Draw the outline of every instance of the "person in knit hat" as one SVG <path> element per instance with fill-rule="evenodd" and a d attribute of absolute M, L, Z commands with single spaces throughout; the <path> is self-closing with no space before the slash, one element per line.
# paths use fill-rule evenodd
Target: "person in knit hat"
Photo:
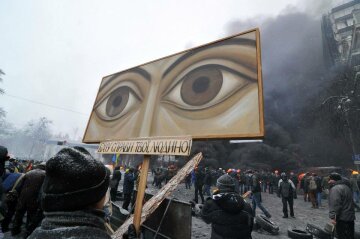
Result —
<path fill-rule="evenodd" d="M 353 196 L 349 181 L 337 173 L 334 172 L 329 175 L 329 183 L 330 187 L 329 198 L 329 215 L 330 221 L 335 227 L 337 234 L 337 238 L 342 239 L 347 239 L 354 238 L 354 230 L 355 212 L 354 207 Z"/>
<path fill-rule="evenodd" d="M 105 222 L 105 214 L 103 210 L 106 195 L 109 185 L 109 173 L 105 166 L 101 162 L 96 160 L 83 148 L 65 148 L 61 150 L 52 158 L 46 164 L 46 172 L 41 195 L 41 204 L 45 217 L 40 225 L 28 238 L 33 239 L 39 238 L 44 239 L 48 239 L 83 238 L 95 239 L 112 238 L 106 233 Z"/>
<path fill-rule="evenodd" d="M 204 221 L 212 226 L 211 239 L 223 238 L 244 239 L 250 239 L 253 225 L 253 219 L 251 206 L 237 193 L 235 191 L 235 182 L 233 178 L 227 174 L 225 174 L 218 178 L 216 184 L 217 188 L 211 197 L 207 198 L 201 212 L 201 216 Z"/>

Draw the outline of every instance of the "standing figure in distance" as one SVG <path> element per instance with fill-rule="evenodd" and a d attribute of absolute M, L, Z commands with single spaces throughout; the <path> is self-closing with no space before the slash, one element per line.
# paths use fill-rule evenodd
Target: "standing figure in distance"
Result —
<path fill-rule="evenodd" d="M 255 217 L 256 213 L 256 207 L 259 207 L 265 215 L 267 218 L 271 218 L 271 214 L 268 212 L 262 204 L 261 201 L 261 190 L 260 181 L 258 176 L 256 172 L 253 174 L 250 174 L 253 172 L 249 172 L 250 176 L 251 175 L 252 185 L 252 198 L 253 214 Z"/>
<path fill-rule="evenodd" d="M 124 199 L 122 207 L 123 209 L 128 210 L 128 207 L 131 201 L 132 196 L 134 189 L 134 183 L 137 178 L 134 173 L 134 169 L 132 168 L 128 169 L 126 169 L 124 178 L 123 187 L 123 193 Z"/>
<path fill-rule="evenodd" d="M 287 204 L 289 204 L 290 214 L 290 216 L 294 218 L 293 201 L 294 203 L 294 194 L 295 186 L 293 182 L 287 177 L 286 173 L 282 172 L 284 173 L 281 173 L 281 179 L 279 180 L 278 187 L 278 196 L 282 198 L 283 210 L 283 218 L 288 218 L 288 213 Z"/>

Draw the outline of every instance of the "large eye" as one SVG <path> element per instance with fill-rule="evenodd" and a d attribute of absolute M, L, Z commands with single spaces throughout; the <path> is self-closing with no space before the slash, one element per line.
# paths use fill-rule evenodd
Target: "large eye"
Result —
<path fill-rule="evenodd" d="M 242 88 L 251 82 L 255 82 L 257 74 L 251 70 L 236 66 L 234 63 L 228 63 L 229 67 L 224 65 L 212 64 L 203 65 L 189 71 L 181 75 L 180 79 L 176 81 L 176 83 L 171 89 L 167 91 L 163 99 L 163 102 L 174 105 L 185 110 L 201 110 L 215 105 L 223 101 Z M 240 72 L 239 68 L 244 72 Z"/>
<path fill-rule="evenodd" d="M 136 93 L 136 87 L 131 84 L 121 86 L 110 92 L 96 107 L 96 111 L 99 117 L 104 120 L 109 121 L 120 118 L 120 117 L 125 115 L 134 108 L 137 106 L 140 100 L 139 93 Z"/>
<path fill-rule="evenodd" d="M 201 67 L 194 70 L 189 73 L 183 78 L 181 87 L 180 91 L 182 100 L 188 105 L 199 106 L 203 105 L 209 102 L 214 99 L 219 92 L 221 88 L 223 81 L 223 77 L 221 72 L 219 69 L 206 67 Z"/>
<path fill-rule="evenodd" d="M 111 117 L 113 117 L 121 113 L 125 108 L 129 100 L 130 90 L 127 86 L 122 86 L 124 87 L 121 87 L 112 92 L 106 104 L 106 114 Z"/>

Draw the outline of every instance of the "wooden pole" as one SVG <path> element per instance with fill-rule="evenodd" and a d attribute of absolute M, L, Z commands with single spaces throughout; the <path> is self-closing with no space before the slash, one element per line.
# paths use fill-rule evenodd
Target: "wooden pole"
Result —
<path fill-rule="evenodd" d="M 198 165 L 202 158 L 202 154 L 198 153 L 197 155 L 193 157 L 190 161 L 188 161 L 186 165 L 178 171 L 178 172 L 165 186 L 160 189 L 161 190 L 149 200 L 145 204 L 142 211 L 141 220 L 141 224 L 154 212 L 167 196 L 169 196 L 182 180 Z M 112 236 L 113 239 L 122 239 L 124 234 L 128 231 L 128 227 L 134 220 L 134 216 L 130 216 L 116 231 Z"/>
<path fill-rule="evenodd" d="M 141 168 L 140 181 L 138 187 L 137 195 L 135 205 L 134 219 L 133 222 L 136 229 L 138 236 L 140 232 L 141 217 L 143 202 L 146 187 L 147 183 L 148 169 L 149 169 L 150 155 L 144 155 L 144 159 Z"/>

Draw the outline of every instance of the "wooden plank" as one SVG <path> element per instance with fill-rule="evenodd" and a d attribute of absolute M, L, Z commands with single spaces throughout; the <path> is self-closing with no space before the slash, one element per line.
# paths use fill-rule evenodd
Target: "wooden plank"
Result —
<path fill-rule="evenodd" d="M 183 168 L 179 170 L 177 174 L 154 196 L 150 200 L 146 202 L 143 208 L 141 216 L 141 224 L 151 215 L 167 196 L 169 196 L 172 192 L 185 177 L 198 165 L 202 158 L 202 153 L 199 153 L 190 160 L 187 163 Z M 133 215 L 127 220 L 126 220 L 122 226 L 116 231 L 112 237 L 114 239 L 122 239 L 124 234 L 128 231 L 128 227 L 133 221 Z"/>
<path fill-rule="evenodd" d="M 140 225 L 142 208 L 145 191 L 147 182 L 148 171 L 149 167 L 150 155 L 144 155 L 144 159 L 142 164 L 141 167 L 140 181 L 138 186 L 138 190 L 135 205 L 134 219 L 133 222 L 135 226 L 137 233 L 141 232 L 140 231 Z"/>

